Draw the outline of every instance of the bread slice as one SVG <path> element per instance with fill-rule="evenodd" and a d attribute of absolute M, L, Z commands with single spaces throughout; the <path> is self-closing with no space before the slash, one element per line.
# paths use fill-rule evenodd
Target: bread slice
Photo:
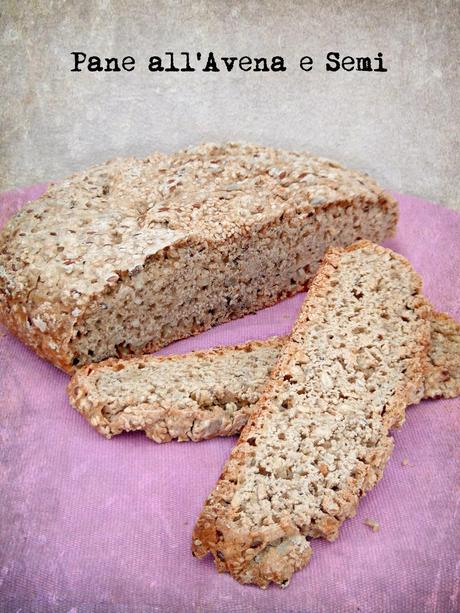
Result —
<path fill-rule="evenodd" d="M 210 350 L 193 352 L 182 355 L 134 357 L 122 360 L 112 359 L 79 369 L 70 382 L 68 390 L 70 402 L 100 433 L 109 438 L 124 431 L 144 430 L 147 436 L 157 442 L 166 442 L 173 439 L 194 441 L 237 434 L 245 424 L 266 383 L 285 339 L 277 337 L 264 341 L 254 341 L 231 347 L 221 347 Z"/>
<path fill-rule="evenodd" d="M 434 311 L 431 320 L 431 345 L 429 353 L 428 367 L 424 382 L 424 398 L 451 398 L 460 395 L 460 324 L 447 314 Z"/>
<path fill-rule="evenodd" d="M 265 341 L 253 341 L 241 345 L 220 347 L 205 351 L 159 357 L 149 355 L 122 359 L 111 359 L 79 369 L 70 382 L 68 390 L 70 402 L 101 434 L 109 438 L 124 431 L 144 430 L 147 436 L 160 443 L 174 439 L 199 441 L 217 436 L 228 436 L 238 433 L 245 424 L 263 390 L 286 339 L 282 337 L 275 337 Z M 460 396 L 460 325 L 447 315 L 433 311 L 431 318 L 432 330 L 428 369 L 424 382 L 424 398 Z"/>
<path fill-rule="evenodd" d="M 337 163 L 306 154 L 249 145 L 229 144 L 222 146 L 206 144 L 169 155 L 155 154 L 144 160 L 122 159 L 93 167 L 49 188 L 45 196 L 25 206 L 0 233 L 0 321 L 40 355 L 66 371 L 113 356 L 146 353 L 214 326 L 270 305 L 305 288 L 329 245 L 347 245 L 361 237 L 380 242 L 394 233 L 398 216 L 397 203 L 367 176 L 344 168 Z"/>
<path fill-rule="evenodd" d="M 403 423 L 406 406 L 422 387 L 430 336 L 430 307 L 421 294 L 421 280 L 403 257 L 368 242 L 361 242 L 344 250 L 334 249 L 329 252 L 313 282 L 290 338 L 283 350 L 269 383 L 230 457 L 196 524 L 193 535 L 193 554 L 200 558 L 211 552 L 219 571 L 227 571 L 238 581 L 266 587 L 271 581 L 286 586 L 295 571 L 307 564 L 311 555 L 310 538 L 322 537 L 334 540 L 343 521 L 354 514 L 360 497 L 376 484 L 392 451 L 393 443 L 388 430 Z"/>

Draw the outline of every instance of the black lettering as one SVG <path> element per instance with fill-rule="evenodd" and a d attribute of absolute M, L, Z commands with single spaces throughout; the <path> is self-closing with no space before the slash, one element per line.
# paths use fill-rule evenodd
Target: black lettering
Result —
<path fill-rule="evenodd" d="M 378 68 L 375 69 L 375 72 L 386 72 L 389 70 L 386 68 L 384 68 L 383 63 L 383 55 L 380 51 L 377 55 L 378 56 L 374 59 L 378 62 Z"/>
<path fill-rule="evenodd" d="M 84 63 L 87 57 L 85 53 L 81 52 L 70 52 L 72 53 L 70 54 L 74 56 L 74 68 L 70 69 L 72 70 L 70 71 L 81 72 L 80 64 Z"/>
<path fill-rule="evenodd" d="M 252 64 L 252 60 L 249 56 L 244 56 L 240 58 L 239 62 L 239 66 L 240 70 L 247 71 L 251 70 Z"/>
<path fill-rule="evenodd" d="M 279 71 L 283 72 L 286 71 L 286 67 L 284 63 L 284 59 L 280 56 L 275 56 L 272 58 L 271 69 L 272 71 L 277 72 L 275 71 Z"/>
<path fill-rule="evenodd" d="M 182 68 L 181 71 L 184 72 L 192 72 L 196 70 L 190 66 L 190 54 L 187 52 L 182 52 L 181 55 L 184 56 L 185 60 L 185 68 Z"/>
<path fill-rule="evenodd" d="M 114 57 L 116 58 L 106 58 L 106 64 L 105 71 L 109 72 L 111 71 L 116 72 L 120 72 L 121 70 L 118 63 L 118 58 Z"/>
<path fill-rule="evenodd" d="M 164 70 L 164 69 L 162 65 L 161 58 L 158 56 L 151 56 L 149 59 L 149 63 L 148 67 L 149 71 L 154 72 L 160 72 Z"/>
<path fill-rule="evenodd" d="M 217 66 L 214 55 L 211 51 L 208 55 L 208 58 L 205 66 L 203 69 L 204 72 L 220 72 L 219 68 Z"/>
<path fill-rule="evenodd" d="M 370 58 L 368 57 L 357 57 L 356 60 L 356 70 L 359 71 L 372 71 L 372 67 Z"/>
<path fill-rule="evenodd" d="M 127 56 L 123 58 L 122 63 L 122 68 L 126 71 L 130 71 L 134 70 L 135 66 L 135 59 L 131 56 Z"/>
<path fill-rule="evenodd" d="M 300 68 L 303 70 L 308 72 L 312 70 L 313 63 L 313 59 L 309 56 L 305 56 L 301 58 L 300 63 Z"/>
<path fill-rule="evenodd" d="M 353 71 L 355 62 L 354 58 L 350 56 L 345 56 L 342 61 L 342 69 L 346 71 Z"/>
<path fill-rule="evenodd" d="M 326 63 L 326 71 L 332 71 L 334 72 L 339 70 L 340 68 L 340 62 L 338 61 L 340 56 L 340 53 L 336 52 L 329 52 L 326 57 L 326 58 L 329 62 L 333 62 L 330 64 Z"/>
<path fill-rule="evenodd" d="M 254 60 L 255 64 L 254 71 L 262 71 L 267 72 L 269 71 L 267 59 L 265 58 L 255 58 Z"/>
<path fill-rule="evenodd" d="M 179 72 L 179 69 L 175 67 L 174 62 L 174 54 L 171 52 L 166 52 L 165 55 L 168 56 L 169 56 L 170 62 L 170 63 L 169 67 L 166 67 L 165 70 L 167 72 Z"/>
<path fill-rule="evenodd" d="M 224 63 L 226 67 L 228 72 L 231 72 L 233 69 L 234 65 L 237 60 L 237 57 L 223 57 L 221 58 Z"/>
<path fill-rule="evenodd" d="M 88 60 L 88 71 L 94 72 L 98 72 L 103 71 L 103 68 L 101 64 L 100 58 L 97 56 L 90 56 Z"/>

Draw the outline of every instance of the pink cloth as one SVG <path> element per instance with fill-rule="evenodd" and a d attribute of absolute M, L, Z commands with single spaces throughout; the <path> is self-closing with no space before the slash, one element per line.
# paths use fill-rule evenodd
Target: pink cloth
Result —
<path fill-rule="evenodd" d="M 198 561 L 190 554 L 191 530 L 205 499 L 217 479 L 235 439 L 221 439 L 200 443 L 176 443 L 157 445 L 140 433 L 125 434 L 108 441 L 101 437 L 69 405 L 66 395 L 67 376 L 44 361 L 7 333 L 0 338 L 0 357 L 2 469 L 1 480 L 0 610 L 45 611 L 215 611 L 232 613 L 261 611 L 368 612 L 443 612 L 458 610 L 460 573 L 458 519 L 459 399 L 428 401 L 408 410 L 406 425 L 395 434 L 396 448 L 380 484 L 362 500 L 357 516 L 344 524 L 338 542 L 312 541 L 314 552 L 310 565 L 294 576 L 287 591 L 274 587 L 265 591 L 236 583 L 229 575 L 217 575 L 210 559 Z M 426 294 L 436 306 L 460 319 L 460 214 L 413 197 L 397 195 L 402 208 L 397 238 L 386 244 L 407 256 L 424 278 Z M 302 294 L 258 313 L 165 348 L 162 353 L 181 352 L 289 332 L 303 298 Z M 27 200 L 40 195 L 43 185 L 4 194 L 0 201 L 4 219 Z M 380 531 L 375 533 L 362 522 L 369 517 L 380 523 Z"/>

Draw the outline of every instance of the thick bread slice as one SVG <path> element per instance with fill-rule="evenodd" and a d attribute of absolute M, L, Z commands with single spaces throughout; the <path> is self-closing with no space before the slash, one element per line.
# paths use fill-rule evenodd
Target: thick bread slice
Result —
<path fill-rule="evenodd" d="M 379 481 L 393 445 L 388 429 L 403 423 L 406 406 L 422 387 L 430 336 L 430 307 L 421 294 L 421 281 L 404 257 L 364 241 L 344 250 L 334 249 L 329 252 L 313 282 L 290 339 L 285 346 L 269 383 L 230 457 L 196 524 L 193 536 L 193 552 L 198 558 L 212 552 L 218 571 L 226 571 L 239 581 L 265 587 L 272 581 L 285 586 L 294 572 L 304 566 L 311 556 L 310 539 L 316 536 L 334 540 L 343 521 L 354 514 L 360 497 Z"/>
<path fill-rule="evenodd" d="M 460 395 L 460 324 L 447 314 L 433 311 L 431 322 L 431 347 L 429 353 L 428 368 L 425 376 L 424 387 L 424 398 L 451 398 Z"/>
<path fill-rule="evenodd" d="M 152 356 L 135 357 L 121 360 L 111 359 L 79 369 L 70 382 L 68 390 L 70 401 L 100 433 L 109 438 L 124 431 L 144 430 L 147 436 L 157 442 L 165 442 L 173 439 L 198 441 L 219 436 L 227 436 L 239 433 L 246 422 L 266 383 L 285 339 L 273 338 L 266 341 L 254 341 L 231 347 L 223 347 L 180 355 L 156 357 Z"/>
<path fill-rule="evenodd" d="M 45 196 L 25 206 L 0 232 L 0 321 L 44 358 L 68 372 L 80 366 L 114 356 L 145 353 L 272 304 L 305 288 L 329 245 L 347 245 L 361 237 L 380 242 L 394 233 L 397 220 L 397 203 L 366 175 L 357 173 L 328 160 L 310 155 L 250 145 L 229 144 L 221 146 L 206 144 L 170 155 L 155 154 L 144 160 L 124 159 L 93 167 L 49 188 Z"/>
<path fill-rule="evenodd" d="M 174 438 L 197 441 L 218 436 L 228 436 L 238 433 L 245 424 L 265 386 L 266 380 L 280 354 L 285 338 L 280 337 L 262 341 L 255 341 L 239 345 L 164 357 L 146 355 L 139 358 L 111 359 L 79 369 L 71 380 L 68 390 L 70 402 L 101 434 L 109 438 L 124 431 L 144 430 L 148 437 L 158 442 L 170 441 Z M 424 381 L 424 398 L 460 396 L 460 325 L 447 315 L 433 311 L 431 317 L 432 333 L 427 374 Z"/>

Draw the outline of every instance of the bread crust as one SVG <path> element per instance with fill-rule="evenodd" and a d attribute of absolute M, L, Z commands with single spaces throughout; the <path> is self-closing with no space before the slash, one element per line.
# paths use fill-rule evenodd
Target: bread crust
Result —
<path fill-rule="evenodd" d="M 307 539 L 321 537 L 332 540 L 337 537 L 339 528 L 345 519 L 354 515 L 360 497 L 373 487 L 380 478 L 393 447 L 393 442 L 388 430 L 403 423 L 405 407 L 412 402 L 421 388 L 427 367 L 427 354 L 430 342 L 430 323 L 431 307 L 421 294 L 421 281 L 404 257 L 364 241 L 343 249 L 329 249 L 313 282 L 293 330 L 267 386 L 229 459 L 215 488 L 208 498 L 193 530 L 192 553 L 200 559 L 209 553 L 213 555 L 217 569 L 221 572 L 228 572 L 241 583 L 252 583 L 265 589 L 271 581 L 286 586 L 293 573 L 308 562 L 311 552 Z M 245 466 L 250 464 L 253 451 L 252 442 L 263 429 L 271 409 L 271 400 L 282 388 L 284 381 L 296 376 L 294 364 L 299 350 L 296 341 L 308 330 L 312 330 L 317 300 L 327 291 L 330 278 L 342 255 L 360 249 L 371 249 L 374 253 L 398 259 L 410 273 L 414 291 L 413 307 L 419 321 L 416 337 L 411 341 L 411 355 L 407 362 L 406 376 L 397 386 L 385 409 L 382 419 L 382 436 L 369 450 L 364 460 L 358 463 L 354 475 L 334 502 L 334 511 L 324 513 L 320 521 L 300 526 L 292 516 L 286 515 L 266 529 L 236 529 L 232 505 L 241 483 L 245 481 Z M 291 541 L 296 538 L 303 539 L 303 545 L 292 546 Z M 264 556 L 270 556 L 270 562 L 266 566 Z M 307 360 L 309 356 L 301 356 Z"/>
<path fill-rule="evenodd" d="M 168 156 L 154 154 L 145 160 L 130 158 L 112 161 L 80 173 L 58 185 L 52 185 L 45 195 L 19 212 L 0 233 L 0 320 L 13 333 L 42 357 L 69 373 L 75 370 L 74 341 L 96 302 L 112 295 L 131 278 L 166 256 L 188 248 L 198 251 L 204 247 L 216 250 L 229 243 L 242 244 L 248 236 L 260 237 L 287 220 L 298 216 L 352 209 L 366 217 L 369 206 L 373 206 L 379 220 L 371 238 L 379 241 L 394 234 L 398 216 L 397 203 L 366 176 L 343 168 L 334 162 L 301 154 L 261 147 L 229 144 L 222 147 L 207 144 Z M 210 320 L 177 328 L 174 337 L 146 338 L 142 345 L 123 347 L 123 353 L 139 354 L 156 350 L 172 341 L 201 332 L 217 322 Z M 272 295 L 261 294 L 238 310 L 225 312 L 217 320 L 221 323 L 268 306 L 306 288 L 303 281 Z M 242 174 L 246 183 L 240 185 L 226 182 Z M 216 176 L 215 159 L 227 161 Z M 330 243 L 341 242 L 331 231 Z"/>

